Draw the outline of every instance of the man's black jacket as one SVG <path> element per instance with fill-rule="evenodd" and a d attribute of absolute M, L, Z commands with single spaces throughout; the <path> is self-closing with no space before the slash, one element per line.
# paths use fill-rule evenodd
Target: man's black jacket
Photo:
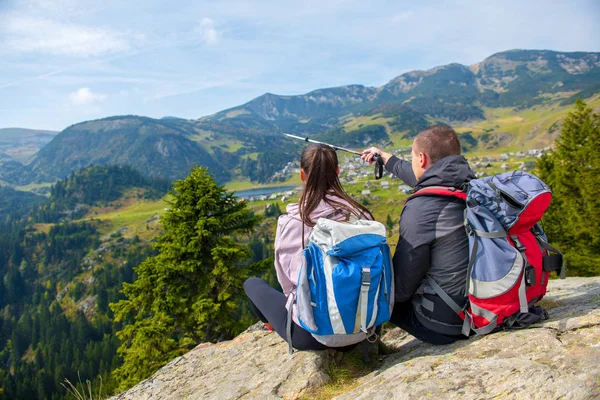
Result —
<path fill-rule="evenodd" d="M 435 293 L 426 280 L 426 274 L 430 274 L 443 289 L 460 304 L 464 304 L 466 277 L 469 253 L 468 248 L 468 240 L 463 223 L 465 204 L 463 200 L 454 197 L 423 195 L 414 198 L 407 202 L 402 212 L 400 223 L 400 238 L 393 258 L 395 277 L 395 301 L 399 303 L 412 301 L 417 319 L 426 327 L 441 334 L 459 335 L 462 323 L 460 319 Z M 439 160 L 426 170 L 421 178 L 417 181 L 412 170 L 411 163 L 393 156 L 388 161 L 385 166 L 387 170 L 416 190 L 432 186 L 447 186 L 461 188 L 465 182 L 475 178 L 464 156 L 454 155 Z"/>

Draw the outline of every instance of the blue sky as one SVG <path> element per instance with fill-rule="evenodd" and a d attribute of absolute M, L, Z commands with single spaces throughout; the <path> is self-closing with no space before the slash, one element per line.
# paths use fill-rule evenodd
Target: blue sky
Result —
<path fill-rule="evenodd" d="M 0 0 L 0 127 L 19 127 L 61 130 L 74 123 L 113 115 L 134 114 L 153 117 L 172 116 L 196 118 L 244 103 L 266 92 L 281 94 L 300 94 L 319 88 L 351 84 L 378 86 L 407 71 L 457 62 L 467 65 L 475 63 L 496 52 L 517 48 L 568 51 L 600 51 L 600 1 L 568 1 L 402 1 L 306 0 L 293 2 L 280 0 L 251 1 L 75 0 Z"/>

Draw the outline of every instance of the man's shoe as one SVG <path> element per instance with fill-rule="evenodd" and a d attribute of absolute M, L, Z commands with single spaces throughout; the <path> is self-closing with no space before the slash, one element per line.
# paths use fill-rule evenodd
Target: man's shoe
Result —
<path fill-rule="evenodd" d="M 266 322 L 268 323 L 264 323 L 264 328 L 268 331 L 274 331 L 274 330 L 270 323 Z"/>

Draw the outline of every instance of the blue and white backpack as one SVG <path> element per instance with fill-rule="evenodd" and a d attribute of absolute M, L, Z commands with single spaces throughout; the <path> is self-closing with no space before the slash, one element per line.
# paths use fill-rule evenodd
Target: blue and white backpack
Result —
<path fill-rule="evenodd" d="M 389 320 L 394 302 L 394 288 L 393 271 L 389 247 L 386 242 L 386 230 L 384 225 L 376 221 L 364 220 L 356 220 L 352 222 L 340 222 L 320 217 L 310 235 L 308 244 L 303 253 L 304 258 L 298 281 L 295 301 L 300 325 L 314 336 L 316 340 L 330 347 L 341 347 L 358 343 L 374 335 L 374 328 Z M 288 338 L 291 338 L 291 315 L 288 315 Z"/>

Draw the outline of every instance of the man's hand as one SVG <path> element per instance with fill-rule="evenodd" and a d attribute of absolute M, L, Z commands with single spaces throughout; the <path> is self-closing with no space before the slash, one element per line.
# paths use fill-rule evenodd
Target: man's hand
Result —
<path fill-rule="evenodd" d="M 392 155 L 392 154 L 383 151 L 375 147 L 371 147 L 362 151 L 361 159 L 372 164 L 374 164 L 375 161 L 373 159 L 375 155 L 376 154 L 380 155 L 385 165 L 389 159 Z"/>

